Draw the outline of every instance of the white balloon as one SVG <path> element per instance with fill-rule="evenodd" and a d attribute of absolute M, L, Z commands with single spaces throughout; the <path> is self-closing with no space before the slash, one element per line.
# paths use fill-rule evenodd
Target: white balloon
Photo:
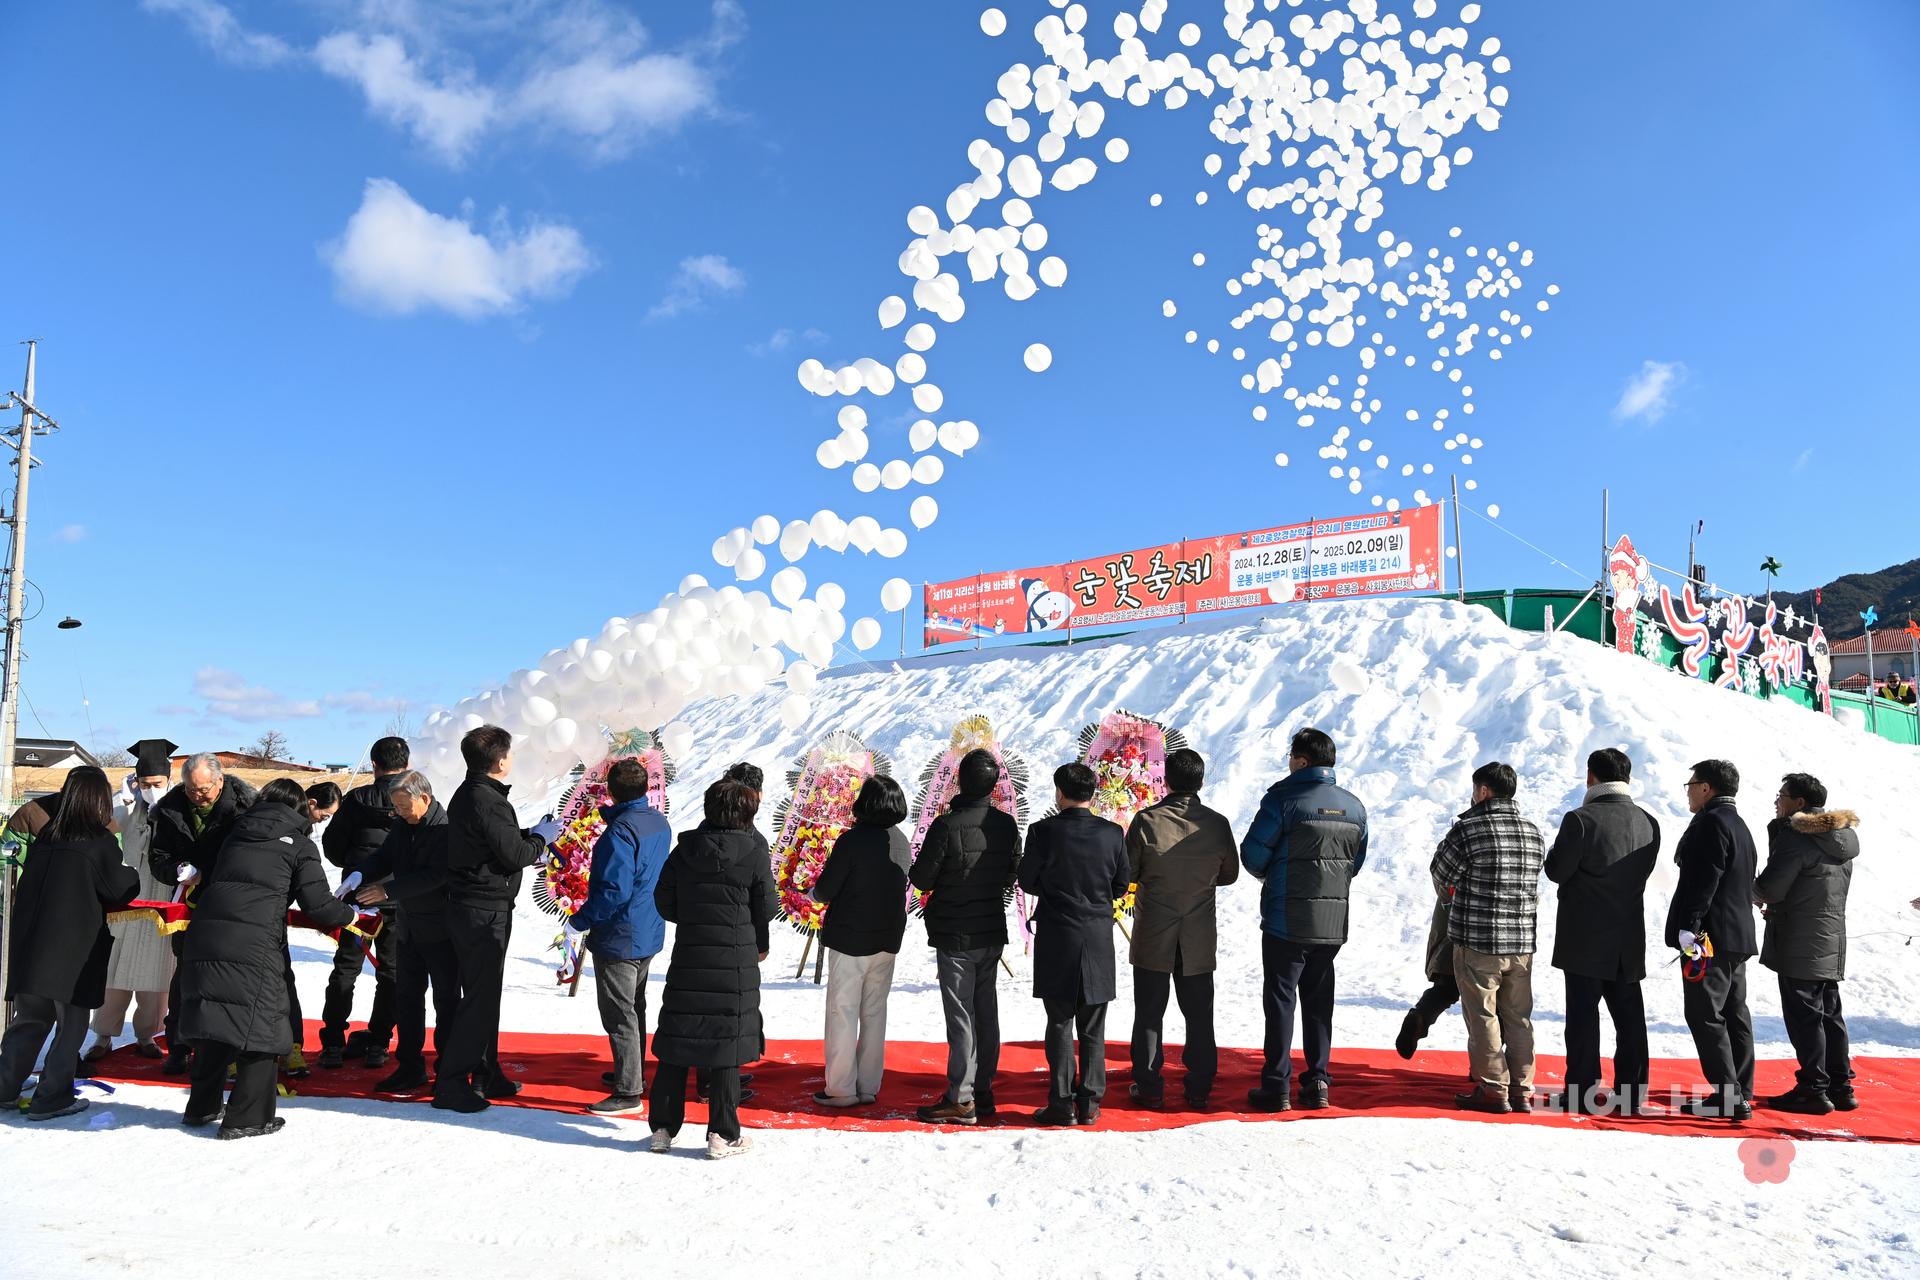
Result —
<path fill-rule="evenodd" d="M 927 235 L 939 227 L 938 217 L 934 210 L 927 206 L 919 205 L 911 209 L 906 217 L 909 229 L 919 236 Z"/>
<path fill-rule="evenodd" d="M 863 432 L 849 431 L 843 433 L 833 442 L 841 457 L 846 461 L 856 462 L 865 457 L 869 449 L 869 437 Z"/>
<path fill-rule="evenodd" d="M 938 411 L 944 402 L 944 394 L 937 385 L 929 382 L 921 382 L 913 387 L 912 399 L 916 407 L 921 413 L 930 414 Z"/>
<path fill-rule="evenodd" d="M 846 460 L 837 441 L 832 438 L 822 442 L 816 449 L 816 462 L 825 469 L 837 469 L 845 464 Z M 722 556 L 716 543 L 715 560 L 724 566 L 733 563 Z"/>
<path fill-rule="evenodd" d="M 936 455 L 927 455 L 921 457 L 914 462 L 912 470 L 913 479 L 918 483 L 930 486 L 938 482 L 944 474 L 944 462 Z"/>
<path fill-rule="evenodd" d="M 849 522 L 849 536 L 854 546 L 863 552 L 871 552 L 881 531 L 878 521 L 872 516 L 862 515 Z"/>
<path fill-rule="evenodd" d="M 930 496 L 923 495 L 913 500 L 910 509 L 910 519 L 916 528 L 925 529 L 938 519 L 938 502 Z"/>
<path fill-rule="evenodd" d="M 790 607 L 796 604 L 804 593 L 806 584 L 806 577 L 803 571 L 792 565 L 775 572 L 771 582 L 773 598 Z"/>
<path fill-rule="evenodd" d="M 708 585 L 705 577 L 697 574 L 689 574 L 681 580 L 678 589 L 678 594 L 684 597 L 699 589 Z M 587 641 L 577 639 L 571 647 L 577 659 L 585 656 Z"/>
<path fill-rule="evenodd" d="M 734 566 L 736 578 L 741 581 L 752 581 L 757 579 L 764 573 L 766 566 L 765 554 L 757 548 L 749 548 L 741 553 Z"/>
<path fill-rule="evenodd" d="M 889 295 L 880 303 L 878 313 L 879 323 L 883 329 L 890 329 L 898 325 L 906 316 L 906 305 L 903 299 L 896 295 Z"/>
<path fill-rule="evenodd" d="M 545 727 L 544 740 L 550 752 L 559 752 L 569 750 L 574 746 L 578 736 L 578 725 L 573 719 L 559 717 Z"/>
<path fill-rule="evenodd" d="M 885 529 L 876 540 L 876 549 L 884 558 L 897 558 L 907 550 L 908 542 L 906 534 L 898 529 Z"/>
<path fill-rule="evenodd" d="M 980 26 L 983 33 L 990 37 L 998 37 L 1006 31 L 1007 22 L 1005 14 L 998 8 L 990 7 L 982 11 L 980 18 Z"/>
<path fill-rule="evenodd" d="M 905 578 L 895 577 L 888 580 L 883 584 L 880 597 L 884 608 L 890 612 L 896 612 L 908 607 L 912 597 L 911 587 Z"/>
<path fill-rule="evenodd" d="M 668 753 L 677 756 L 684 756 L 692 746 L 694 733 L 690 725 L 680 721 L 676 721 L 667 725 L 661 732 L 662 743 Z"/>
<path fill-rule="evenodd" d="M 846 405 L 841 408 L 836 416 L 837 425 L 844 431 L 864 431 L 868 425 L 868 416 L 865 410 L 858 405 Z"/>
<path fill-rule="evenodd" d="M 1024 363 L 1029 370 L 1037 373 L 1045 371 L 1050 367 L 1053 357 L 1050 347 L 1046 344 L 1035 342 L 1026 348 L 1024 354 Z"/>
<path fill-rule="evenodd" d="M 862 493 L 870 493 L 877 489 L 882 481 L 880 468 L 871 463 L 862 463 L 853 471 L 853 483 L 855 488 Z"/>
<path fill-rule="evenodd" d="M 796 660 L 786 667 L 786 678 L 789 689 L 794 693 L 803 696 L 811 695 L 817 679 L 817 670 L 812 664 L 803 660 Z"/>
<path fill-rule="evenodd" d="M 823 608 L 834 611 L 843 610 L 847 597 L 845 590 L 837 583 L 828 582 L 820 585 L 815 592 L 815 599 Z"/>
<path fill-rule="evenodd" d="M 900 381 L 911 385 L 922 380 L 926 373 L 926 360 L 917 353 L 909 351 L 901 355 L 895 364 L 895 371 Z"/>
<path fill-rule="evenodd" d="M 1040 262 L 1038 272 L 1041 282 L 1050 287 L 1059 287 L 1063 285 L 1068 275 L 1067 267 L 1063 259 L 1056 255 L 1049 255 Z"/>
<path fill-rule="evenodd" d="M 778 538 L 781 527 L 779 521 L 768 513 L 757 518 L 751 526 L 751 533 L 754 540 L 762 545 L 770 544 Z"/>
<path fill-rule="evenodd" d="M 901 459 L 894 459 L 886 464 L 881 473 L 881 484 L 889 490 L 897 490 L 903 488 L 911 481 L 912 465 Z"/>
<path fill-rule="evenodd" d="M 856 649 L 863 652 L 871 649 L 879 642 L 882 632 L 880 624 L 872 617 L 862 617 L 854 623 L 851 630 L 852 642 Z"/>
<path fill-rule="evenodd" d="M 810 713 L 810 704 L 806 698 L 797 694 L 790 694 L 780 702 L 778 713 L 782 723 L 788 730 L 796 730 L 805 723 Z"/>
<path fill-rule="evenodd" d="M 912 424 L 909 433 L 909 442 L 914 452 L 924 452 L 935 444 L 938 434 L 936 426 L 931 420 L 921 419 Z"/>
<path fill-rule="evenodd" d="M 532 695 L 526 699 L 521 711 L 521 720 L 530 727 L 541 728 L 553 722 L 558 714 L 555 704 L 547 698 Z"/>
<path fill-rule="evenodd" d="M 717 564 L 723 567 L 731 567 L 737 560 L 741 550 L 735 543 L 731 535 L 724 535 L 713 542 L 712 557 Z M 822 457 L 822 465 L 839 466 L 838 460 L 828 465 Z"/>
<path fill-rule="evenodd" d="M 1343 657 L 1335 659 L 1329 666 L 1329 674 L 1335 686 L 1343 692 L 1351 695 L 1355 695 L 1365 692 L 1369 686 L 1370 679 L 1366 671 L 1352 660 Z"/>
<path fill-rule="evenodd" d="M 597 647 L 589 651 L 582 663 L 582 668 L 589 682 L 598 683 L 605 681 L 612 675 L 615 663 L 615 656 L 606 649 Z"/>

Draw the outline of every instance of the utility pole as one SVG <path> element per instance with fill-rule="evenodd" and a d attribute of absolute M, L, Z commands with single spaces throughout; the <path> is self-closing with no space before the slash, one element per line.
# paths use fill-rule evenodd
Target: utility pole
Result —
<path fill-rule="evenodd" d="M 5 628 L 4 679 L 0 684 L 0 799 L 11 815 L 15 786 L 15 761 L 21 656 L 21 637 L 25 578 L 24 571 L 30 473 L 34 465 L 31 444 L 34 435 L 56 429 L 58 425 L 35 407 L 36 340 L 28 340 L 24 390 L 8 397 L 22 408 L 15 442 L 17 477 L 15 496 L 10 518 L 11 552 L 8 567 Z M 0 932 L 5 932 L 9 945 L 16 870 L 10 861 L 0 864 Z M 0 994 L 6 990 L 9 946 L 0 947 Z M 11 1019 L 11 1003 L 0 1006 L 0 1026 Z"/>

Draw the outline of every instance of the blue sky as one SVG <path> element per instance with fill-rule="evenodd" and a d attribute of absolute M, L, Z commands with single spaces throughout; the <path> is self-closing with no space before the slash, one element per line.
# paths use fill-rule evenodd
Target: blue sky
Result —
<path fill-rule="evenodd" d="M 355 760 L 402 701 L 419 717 L 705 572 L 715 536 L 757 515 L 870 510 L 904 527 L 909 492 L 863 497 L 811 460 L 839 405 L 799 389 L 797 362 L 899 354 L 874 307 L 903 286 L 904 214 L 973 175 L 965 156 L 1000 73 L 1038 55 L 1029 35 L 1045 0 L 1007 2 L 1008 35 L 982 35 L 977 4 L 561 3 L 127 2 L 9 7 L 14 186 L 0 209 L 0 336 L 41 338 L 40 402 L 63 423 L 34 478 L 25 733 L 226 748 L 280 728 L 297 758 Z M 1920 555 L 1888 451 L 1911 458 L 1906 301 L 1917 284 L 1920 11 L 1900 0 L 1819 7 L 1756 0 L 1566 6 L 1491 0 L 1474 28 L 1513 59 L 1510 106 L 1443 193 L 1390 184 L 1388 225 L 1424 244 L 1520 242 L 1538 255 L 1527 280 L 1561 287 L 1532 338 L 1475 373 L 1475 505 L 1498 503 L 1507 529 L 1585 570 L 1598 561 L 1599 489 L 1654 560 L 1679 564 L 1688 521 L 1706 519 L 1702 558 L 1729 587 L 1763 588 L 1754 565 L 1774 554 L 1794 587 Z M 1190 325 L 1227 334 L 1223 262 L 1248 260 L 1257 217 L 1205 175 L 1206 110 L 1115 107 L 1106 126 L 1133 150 L 1084 189 L 1034 200 L 1070 279 L 1018 305 L 987 284 L 932 353 L 949 415 L 977 421 L 984 439 L 934 490 L 945 512 L 901 560 L 813 554 L 804 567 L 846 586 L 857 616 L 895 572 L 916 582 L 1366 508 L 1314 458 L 1322 435 L 1251 417 L 1237 368 L 1180 339 Z M 1574 576 L 1487 525 L 1467 520 L 1468 585 L 1563 585 Z M 900 450 L 914 413 L 901 394 L 871 405 L 876 461 Z M 1157 46 L 1179 25 L 1220 8 L 1174 0 Z M 1038 339 L 1055 351 L 1048 373 L 1026 373 L 1020 352 Z M 1862 469 L 1882 478 L 1881 500 L 1843 494 Z"/>

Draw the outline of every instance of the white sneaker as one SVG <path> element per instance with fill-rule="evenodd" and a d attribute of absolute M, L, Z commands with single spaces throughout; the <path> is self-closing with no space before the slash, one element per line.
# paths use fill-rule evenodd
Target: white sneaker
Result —
<path fill-rule="evenodd" d="M 708 1135 L 707 1154 L 709 1159 L 718 1160 L 743 1154 L 752 1148 L 752 1140 L 750 1136 L 744 1133 L 736 1140 L 729 1142 L 716 1135 Z"/>
<path fill-rule="evenodd" d="M 671 1151 L 673 1140 L 672 1136 L 667 1130 L 657 1129 L 652 1132 L 649 1148 L 650 1152 L 656 1154 L 665 1154 Z"/>

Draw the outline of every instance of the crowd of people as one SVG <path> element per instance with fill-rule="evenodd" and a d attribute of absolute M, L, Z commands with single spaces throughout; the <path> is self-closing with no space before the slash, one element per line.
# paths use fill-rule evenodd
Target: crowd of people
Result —
<path fill-rule="evenodd" d="M 461 741 L 467 776 L 443 806 L 399 737 L 373 744 L 373 780 L 348 792 L 276 779 L 256 792 L 206 754 L 190 756 L 170 787 L 172 742 L 145 740 L 117 793 L 100 768 L 75 768 L 60 792 L 22 807 L 7 830 L 27 850 L 9 937 L 12 1021 L 0 1043 L 0 1106 L 46 1121 L 85 1109 L 74 1083 L 81 1063 L 112 1052 L 133 1009 L 133 1051 L 190 1080 L 183 1122 L 235 1139 L 278 1131 L 276 1072 L 303 1073 L 301 1012 L 288 949 L 288 909 L 340 938 L 322 1007 L 319 1068 L 394 1063 L 379 1092 L 430 1095 L 434 1108 L 472 1114 L 521 1089 L 498 1063 L 500 1004 L 515 901 L 559 829 L 552 820 L 523 828 L 509 799 L 512 741 L 506 729 L 482 725 Z M 1292 735 L 1287 774 L 1271 786 L 1243 838 L 1203 800 L 1205 761 L 1185 748 L 1165 758 L 1166 795 L 1122 828 L 1092 812 L 1097 776 L 1081 762 L 1054 771 L 1055 813 L 1024 831 L 992 802 L 1002 766 L 985 750 L 959 761 L 957 796 L 932 823 L 916 858 L 903 831 L 908 801 L 893 778 L 869 777 L 811 893 L 826 908 L 819 938 L 827 958 L 822 1108 L 873 1105 L 883 1078 L 888 998 L 912 889 L 921 894 L 948 1034 L 946 1089 L 916 1111 L 928 1124 L 973 1125 L 995 1119 L 1001 1027 L 997 984 L 1016 884 L 1033 903 L 1033 995 L 1043 1006 L 1049 1097 L 1032 1119 L 1048 1126 L 1096 1125 L 1106 1093 L 1106 1012 L 1118 989 L 1113 903 L 1133 891 L 1131 1103 L 1166 1106 L 1165 1016 L 1171 999 L 1186 1021 L 1180 1085 L 1187 1110 L 1213 1109 L 1218 1056 L 1213 1020 L 1217 893 L 1245 872 L 1260 882 L 1264 1066 L 1244 1105 L 1262 1113 L 1328 1107 L 1337 955 L 1349 937 L 1350 886 L 1369 853 L 1366 808 L 1335 781 L 1336 743 L 1312 727 Z M 1662 848 L 1660 824 L 1631 798 L 1631 760 L 1611 747 L 1587 757 L 1584 802 L 1563 817 L 1552 842 L 1519 809 L 1512 766 L 1486 763 L 1430 862 L 1436 901 L 1424 964 L 1430 985 L 1406 1015 L 1395 1048 L 1410 1059 L 1444 1010 L 1461 1005 L 1473 1080 L 1456 1105 L 1496 1115 L 1535 1108 L 1634 1115 L 1648 1108 L 1645 893 Z M 752 764 L 735 764 L 705 790 L 701 821 L 676 835 L 649 801 L 646 766 L 623 759 L 610 766 L 587 894 L 563 926 L 592 958 L 599 1013 L 614 1059 L 594 1114 L 646 1113 L 654 1152 L 672 1149 L 692 1090 L 708 1103 L 707 1155 L 722 1159 L 750 1148 L 738 1114 L 764 1046 L 759 976 L 778 909 L 767 842 L 756 828 L 764 777 Z M 1741 777 L 1728 760 L 1694 765 L 1663 942 L 1683 960 L 1684 1008 L 1709 1092 L 1680 1104 L 1693 1117 L 1742 1121 L 1759 1105 L 1815 1115 L 1857 1107 L 1840 993 L 1858 820 L 1804 772 L 1780 781 L 1765 865 L 1734 803 Z M 1541 876 L 1558 887 L 1554 966 L 1566 982 L 1566 1085 L 1545 1098 L 1534 1087 L 1533 971 Z M 1755 957 L 1774 972 L 1799 1069 L 1793 1090 L 1756 1100 L 1746 964 Z M 191 903 L 190 926 L 162 944 L 151 922 L 106 919 L 129 902 L 179 895 Z M 647 1079 L 647 986 L 674 923 Z M 348 1033 L 354 986 L 371 962 L 376 988 L 367 1028 Z M 1606 1005 L 1615 1038 L 1611 1087 L 1602 1086 L 1600 1005 Z M 28 1102 L 18 1095 L 44 1049 L 45 1061 Z M 1296 1090 L 1292 1048 L 1297 1017 L 1304 1054 Z M 434 1004 L 432 1074 L 426 1056 L 428 992 Z M 383 916 L 370 941 L 357 921 L 371 909 Z M 322 857 L 342 872 L 330 889 Z"/>

